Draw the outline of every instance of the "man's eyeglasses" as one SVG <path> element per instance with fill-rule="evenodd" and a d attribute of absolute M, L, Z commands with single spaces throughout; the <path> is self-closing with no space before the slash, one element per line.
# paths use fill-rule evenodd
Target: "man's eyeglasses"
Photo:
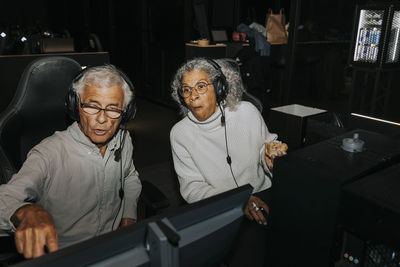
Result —
<path fill-rule="evenodd" d="M 209 83 L 204 82 L 197 82 L 195 86 L 194 87 L 186 86 L 188 85 L 183 86 L 181 90 L 179 90 L 179 93 L 182 97 L 187 98 L 192 95 L 192 90 L 195 89 L 198 94 L 203 94 L 207 92 Z"/>
<path fill-rule="evenodd" d="M 88 114 L 93 115 L 97 114 L 101 111 L 104 111 L 107 117 L 112 119 L 116 119 L 120 118 L 124 111 L 122 110 L 117 109 L 113 108 L 101 108 L 97 106 L 85 103 L 80 103 L 80 105 L 83 111 Z"/>

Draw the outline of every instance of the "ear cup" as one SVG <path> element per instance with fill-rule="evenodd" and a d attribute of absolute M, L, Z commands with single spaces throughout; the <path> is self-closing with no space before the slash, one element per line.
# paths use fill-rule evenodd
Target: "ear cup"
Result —
<path fill-rule="evenodd" d="M 129 103 L 126 108 L 124 114 L 123 112 L 121 123 L 124 124 L 128 122 L 134 118 L 136 113 L 136 98 L 133 84 L 127 75 L 122 71 L 118 69 L 117 69 L 122 78 L 123 78 L 128 85 L 132 93 L 132 97 Z"/>
<path fill-rule="evenodd" d="M 78 108 L 80 101 L 78 96 L 73 89 L 73 84 L 83 77 L 84 73 L 86 73 L 90 69 L 94 67 L 88 67 L 78 74 L 73 80 L 70 86 L 66 96 L 65 102 L 66 110 L 68 114 L 71 119 L 79 122 L 80 117 L 79 116 L 79 108 Z M 121 123 L 124 124 L 128 122 L 133 119 L 136 113 L 136 98 L 133 84 L 126 74 L 122 70 L 116 69 L 120 75 L 127 84 L 132 93 L 132 97 L 123 114 L 122 115 Z"/>
<path fill-rule="evenodd" d="M 79 111 L 78 106 L 79 102 L 79 98 L 75 92 L 72 88 L 72 85 L 68 90 L 65 101 L 66 110 L 68 115 L 72 120 L 80 122 L 79 121 L 80 117 L 79 116 Z"/>
<path fill-rule="evenodd" d="M 207 60 L 219 73 L 215 78 L 213 84 L 217 102 L 218 104 L 222 102 L 226 97 L 228 93 L 228 87 L 226 78 L 222 71 L 221 67 L 215 61 L 211 59 L 207 59 Z"/>
<path fill-rule="evenodd" d="M 216 77 L 214 82 L 213 83 L 214 88 L 216 96 L 217 102 L 218 103 L 220 103 L 226 98 L 227 92 L 226 80 L 225 79 L 218 76 L 219 77 Z"/>

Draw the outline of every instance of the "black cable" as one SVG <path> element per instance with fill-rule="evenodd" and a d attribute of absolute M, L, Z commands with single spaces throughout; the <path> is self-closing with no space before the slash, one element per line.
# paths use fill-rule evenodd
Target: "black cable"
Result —
<path fill-rule="evenodd" d="M 225 114 L 223 109 L 220 104 L 219 102 L 218 104 L 219 108 L 221 111 L 221 123 L 222 127 L 224 127 L 225 138 L 225 142 L 227 155 L 226 159 L 228 164 L 230 168 L 231 173 L 234 181 L 237 187 L 239 187 L 239 186 L 234 175 L 231 164 L 232 162 L 231 158 L 229 154 L 228 144 L 227 137 L 227 133 L 225 121 Z"/>
<path fill-rule="evenodd" d="M 121 157 L 123 144 L 125 140 L 126 130 L 123 130 L 121 127 L 120 129 L 124 132 L 120 134 L 120 144 L 119 148 L 115 151 L 115 156 L 114 160 L 118 162 L 119 160 L 120 164 L 120 188 L 118 194 L 119 192 L 120 201 L 119 206 L 112 225 L 112 229 L 114 229 L 114 225 L 115 223 L 122 206 L 122 202 L 124 197 L 124 190 L 123 173 L 122 162 Z M 123 134 L 123 138 L 122 136 Z"/>

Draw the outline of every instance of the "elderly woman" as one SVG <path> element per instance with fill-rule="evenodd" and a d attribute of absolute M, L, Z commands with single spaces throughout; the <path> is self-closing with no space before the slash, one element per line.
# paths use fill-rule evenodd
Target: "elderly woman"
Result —
<path fill-rule="evenodd" d="M 259 111 L 253 104 L 241 100 L 245 89 L 236 62 L 228 59 L 216 60 L 197 58 L 185 63 L 179 68 L 172 82 L 172 97 L 180 104 L 181 112 L 185 117 L 172 128 L 170 135 L 174 165 L 180 184 L 180 191 L 184 199 L 190 203 L 200 200 L 249 183 L 253 188 L 253 193 L 248 202 L 244 211 L 249 220 L 245 224 L 251 225 L 241 232 L 253 233 L 248 235 L 252 245 L 258 236 L 261 258 L 264 252 L 265 237 L 262 233 L 267 223 L 265 214 L 269 212 L 269 208 L 267 204 L 267 189 L 271 187 L 272 168 L 274 158 L 286 154 L 287 145 L 277 141 L 277 135 L 270 133 Z M 256 266 L 257 262 L 252 264 L 246 256 L 245 262 L 233 261 L 239 266 Z M 262 266 L 262 261 L 259 257 L 252 257 L 257 259 Z M 240 238 L 240 243 L 246 243 L 245 239 Z M 252 249 L 255 256 L 257 252 Z"/>

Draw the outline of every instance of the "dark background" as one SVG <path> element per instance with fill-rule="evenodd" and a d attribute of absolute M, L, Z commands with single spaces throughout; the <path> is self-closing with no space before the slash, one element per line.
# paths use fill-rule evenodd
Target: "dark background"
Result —
<path fill-rule="evenodd" d="M 0 30 L 5 29 L 17 35 L 33 36 L 37 32 L 47 30 L 57 37 L 70 36 L 74 38 L 75 51 L 80 52 L 90 51 L 88 40 L 89 34 L 93 33 L 98 36 L 104 50 L 110 52 L 110 62 L 125 71 L 133 80 L 139 95 L 163 104 L 172 105 L 169 93 L 169 84 L 176 69 L 185 59 L 185 42 L 200 38 L 194 15 L 192 3 L 200 0 L 177 0 L 173 1 L 151 0 L 123 1 L 99 0 L 72 1 L 68 0 L 52 1 L 48 0 L 26 1 L 1 0 L 0 5 Z M 305 1 L 287 0 L 264 1 L 250 0 L 203 0 L 206 6 L 209 28 L 226 28 L 229 38 L 238 24 L 256 22 L 264 26 L 267 10 L 271 7 L 276 14 L 283 7 L 288 21 L 293 26 L 297 18 L 296 28 L 290 30 L 289 45 L 279 45 L 271 47 L 270 66 L 270 93 L 261 92 L 264 104 L 269 107 L 292 103 L 297 103 L 321 108 L 340 113 L 351 112 L 358 108 L 349 106 L 349 100 L 353 85 L 352 69 L 348 65 L 349 52 L 355 14 L 356 4 L 381 3 L 396 3 L 400 1 L 379 1 L 353 0 L 329 1 L 309 0 Z M 396 121 L 400 121 L 393 99 L 399 99 L 398 89 L 393 91 L 388 104 L 394 106 L 371 115 L 368 108 L 362 111 L 366 114 Z M 4 52 L 4 54 L 24 54 L 21 46 L 15 45 L 13 49 Z"/>

